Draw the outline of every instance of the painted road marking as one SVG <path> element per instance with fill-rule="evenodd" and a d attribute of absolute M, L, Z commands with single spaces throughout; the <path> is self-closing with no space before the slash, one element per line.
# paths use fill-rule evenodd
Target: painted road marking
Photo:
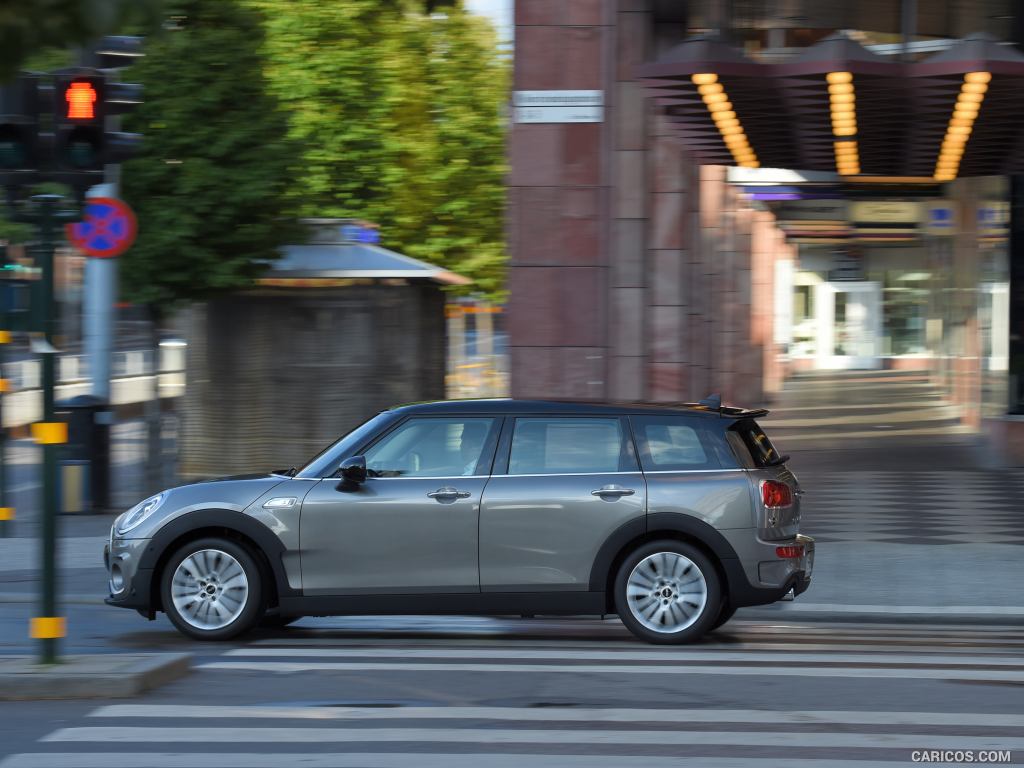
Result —
<path fill-rule="evenodd" d="M 246 743 L 380 743 L 541 744 L 704 746 L 708 745 L 782 747 L 863 748 L 921 749 L 923 744 L 934 750 L 1024 750 L 1024 738 L 992 734 L 984 736 L 921 734 L 780 731 L 603 730 L 431 728 L 388 728 L 208 727 L 116 727 L 76 727 L 60 729 L 44 737 L 42 742 L 163 743 Z"/>
<path fill-rule="evenodd" d="M 113 718 L 151 718 L 200 719 L 223 718 L 255 719 L 364 720 L 439 720 L 460 719 L 473 720 L 590 722 L 605 723 L 661 722 L 674 724 L 701 723 L 751 723 L 804 725 L 835 724 L 1024 728 L 1024 715 L 925 712 L 831 711 L 804 710 L 792 711 L 759 710 L 665 709 L 546 707 L 542 708 L 447 706 L 425 707 L 354 707 L 226 705 L 153 705 L 131 704 L 103 706 L 89 713 L 90 717 Z"/>

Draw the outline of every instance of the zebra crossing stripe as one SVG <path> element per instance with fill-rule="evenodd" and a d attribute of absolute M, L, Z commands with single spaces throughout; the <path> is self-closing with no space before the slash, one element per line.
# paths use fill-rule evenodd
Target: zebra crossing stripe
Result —
<path fill-rule="evenodd" d="M 999 735 L 974 736 L 925 734 L 782 731 L 744 731 L 540 729 L 418 728 L 229 727 L 103 727 L 66 727 L 43 737 L 42 742 L 185 744 L 277 743 L 281 744 L 366 743 L 384 744 L 405 743 L 582 745 L 705 746 L 743 746 L 791 748 L 797 743 L 802 748 L 867 748 L 920 749 L 923 744 L 934 750 L 1024 750 L 1024 738 Z"/>
<path fill-rule="evenodd" d="M 558 673 L 605 675 L 610 674 L 705 675 L 792 677 L 816 677 L 963 680 L 1003 682 L 1024 682 L 1024 671 L 1011 670 L 906 668 L 899 667 L 751 666 L 747 667 L 692 664 L 676 664 L 640 665 L 636 664 L 570 665 L 566 664 L 412 663 L 285 662 L 277 661 L 217 661 L 196 665 L 201 670 L 250 671 L 284 673 L 317 672 L 469 672 L 526 674 L 533 673 L 553 674 Z M 777 663 L 785 659 L 775 658 Z"/>
<path fill-rule="evenodd" d="M 806 710 L 786 711 L 748 709 L 736 710 L 548 707 L 541 708 L 432 706 L 383 708 L 375 707 L 356 707 L 225 705 L 161 705 L 130 704 L 103 706 L 89 713 L 89 717 L 104 718 L 244 719 L 361 720 L 480 720 L 606 723 L 736 723 L 810 726 L 824 724 L 905 726 L 942 726 L 961 727 L 1024 728 L 1024 715 L 927 712 L 829 711 Z"/>
<path fill-rule="evenodd" d="M 778 768 L 780 758 L 696 757 L 673 757 L 642 755 L 581 755 L 520 753 L 508 755 L 481 753 L 307 753 L 227 752 L 205 753 L 162 753 L 146 751 L 134 753 L 90 752 L 19 754 L 0 761 L 0 768 L 109 768 L 113 766 L 130 766 L 134 768 L 195 768 L 199 766 L 216 766 L 220 768 L 281 768 L 286 765 L 307 768 L 476 768 L 636 768 L 639 764 L 649 768 Z M 807 759 L 787 757 L 782 762 L 789 768 L 906 768 L 906 761 L 888 761 L 825 759 Z"/>
<path fill-rule="evenodd" d="M 452 659 L 487 659 L 630 661 L 715 662 L 719 661 L 778 663 L 780 659 L 778 652 L 724 651 L 599 651 L 579 650 L 570 652 L 527 649 L 427 649 L 405 648 L 396 649 L 338 648 L 245 648 L 228 650 L 223 657 L 351 658 Z M 804 663 L 827 662 L 858 664 L 882 664 L 918 666 L 955 665 L 983 667 L 1000 666 L 1019 668 L 1024 672 L 1024 660 L 1019 656 L 1012 658 L 987 658 L 983 661 L 975 661 L 966 655 L 932 655 L 926 656 L 885 653 L 802 653 L 786 652 L 785 663 Z"/>

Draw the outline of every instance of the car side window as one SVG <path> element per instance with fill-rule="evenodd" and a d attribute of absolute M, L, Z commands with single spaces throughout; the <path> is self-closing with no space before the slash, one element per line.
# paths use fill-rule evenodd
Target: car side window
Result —
<path fill-rule="evenodd" d="M 373 477 L 453 477 L 488 473 L 496 430 L 496 418 L 410 418 L 364 452 L 368 476 Z"/>
<path fill-rule="evenodd" d="M 595 473 L 611 473 L 637 471 L 638 467 L 621 420 L 616 417 L 599 418 L 517 418 L 512 436 L 508 471 L 508 475 Z"/>
<path fill-rule="evenodd" d="M 685 416 L 661 415 L 630 417 L 639 450 L 642 468 L 646 471 L 680 471 L 721 468 L 718 457 L 707 443 L 699 426 Z"/>

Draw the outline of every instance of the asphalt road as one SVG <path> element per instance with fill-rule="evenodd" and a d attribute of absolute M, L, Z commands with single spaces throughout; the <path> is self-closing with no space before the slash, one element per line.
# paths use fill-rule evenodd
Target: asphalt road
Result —
<path fill-rule="evenodd" d="M 1017 628 L 985 626 L 810 624 L 734 621 L 696 646 L 658 647 L 635 642 L 616 619 L 365 618 L 307 619 L 287 629 L 261 632 L 228 644 L 198 644 L 180 637 L 163 618 L 149 624 L 134 613 L 97 606 L 73 606 L 69 620 L 73 630 L 68 652 L 191 651 L 195 667 L 190 676 L 134 700 L 0 703 L 0 768 L 88 766 L 259 768 L 263 766 L 423 766 L 427 768 L 542 766 L 840 766 L 907 765 L 915 750 L 975 750 L 1007 751 L 1024 763 L 1024 639 Z M 31 651 L 22 631 L 30 607 L 5 604 L 0 607 L 3 653 Z"/>

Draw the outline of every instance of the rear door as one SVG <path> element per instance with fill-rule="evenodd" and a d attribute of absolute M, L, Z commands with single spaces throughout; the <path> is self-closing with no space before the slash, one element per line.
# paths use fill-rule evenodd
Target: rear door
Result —
<path fill-rule="evenodd" d="M 714 442 L 716 438 L 704 425 L 705 418 L 680 414 L 667 413 L 655 415 L 630 417 L 648 489 L 648 513 L 679 513 L 694 517 L 718 529 L 751 528 L 752 520 L 749 484 L 744 472 L 732 463 L 724 464 Z"/>
<path fill-rule="evenodd" d="M 480 521 L 480 574 L 482 591 L 529 592 L 552 590 L 587 590 L 593 561 L 601 545 L 617 527 L 645 515 L 646 487 L 636 459 L 626 420 L 617 416 L 532 416 L 507 419 L 493 474 L 483 494 Z"/>

